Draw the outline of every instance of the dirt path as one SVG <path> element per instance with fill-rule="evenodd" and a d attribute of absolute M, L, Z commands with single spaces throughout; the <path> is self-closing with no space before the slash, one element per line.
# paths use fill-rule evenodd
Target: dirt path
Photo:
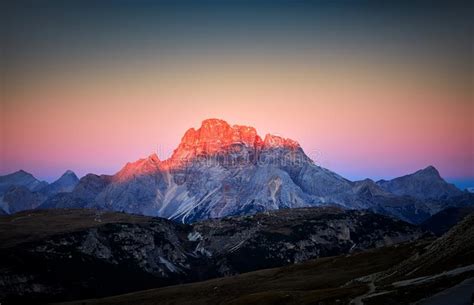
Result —
<path fill-rule="evenodd" d="M 370 290 L 366 293 L 353 299 L 350 304 L 357 305 L 364 305 L 363 299 L 367 297 L 372 294 L 375 290 L 376 289 L 375 285 L 373 281 L 372 280 L 369 284 L 368 282 L 369 289 Z"/>

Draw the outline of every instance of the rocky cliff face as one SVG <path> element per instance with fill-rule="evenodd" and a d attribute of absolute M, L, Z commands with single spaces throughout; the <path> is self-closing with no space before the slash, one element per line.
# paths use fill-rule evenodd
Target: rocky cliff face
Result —
<path fill-rule="evenodd" d="M 410 243 L 406 243 L 353 254 L 319 259 L 284 267 L 267 269 L 235 276 L 184 285 L 178 285 L 142 291 L 105 298 L 72 302 L 67 304 L 88 305 L 134 304 L 138 303 L 148 305 L 156 304 L 157 300 L 164 304 L 183 304 L 190 301 L 194 304 L 299 304 L 364 304 L 368 305 L 389 304 L 471 304 L 474 290 L 474 261 L 473 214 L 443 236 L 435 240 L 429 238 Z"/>
<path fill-rule="evenodd" d="M 444 181 L 432 166 L 415 173 L 389 181 L 375 182 L 369 179 L 353 182 L 346 179 L 329 170 L 316 165 L 304 152 L 296 141 L 269 134 L 261 138 L 253 127 L 236 125 L 232 126 L 220 119 L 204 120 L 198 129 L 191 128 L 185 133 L 180 144 L 169 159 L 161 160 L 154 154 L 127 164 L 113 176 L 88 174 L 78 182 L 74 179 L 67 183 L 61 179 L 39 193 L 45 197 L 39 208 L 80 208 L 85 207 L 163 217 L 188 223 L 206 219 L 253 214 L 258 212 L 282 209 L 320 206 L 336 204 L 351 209 L 368 209 L 414 223 L 420 223 L 436 212 L 449 206 L 474 205 L 473 195 L 469 196 Z M 24 192 L 29 201 L 33 196 Z M 36 204 L 31 204 L 28 208 L 36 208 Z M 25 201 L 17 196 L 19 201 Z"/>
<path fill-rule="evenodd" d="M 196 260 L 193 254 L 187 252 L 186 241 L 186 232 L 187 228 L 163 219 L 143 219 L 120 222 L 109 220 L 117 216 L 90 212 L 78 212 L 73 218 L 64 219 L 69 222 L 61 224 L 66 228 L 44 238 L 36 238 L 27 244 L 15 239 L 9 240 L 16 245 L 9 247 L 1 247 L 0 254 L 2 269 L 0 273 L 1 299 L 11 302 L 30 302 L 35 303 L 61 296 L 68 298 L 76 298 L 86 295 L 106 295 L 116 293 L 124 289 L 128 291 L 144 287 L 148 288 L 182 282 L 188 275 L 191 281 L 194 274 L 190 273 L 191 263 Z M 68 232 L 67 227 L 75 225 L 74 221 L 91 221 L 83 218 L 92 218 L 95 224 Z M 43 218 L 36 215 L 21 215 L 24 217 Z M 44 217 L 54 224 L 57 220 Z M 61 223 L 63 215 L 56 215 Z"/>
<path fill-rule="evenodd" d="M 330 171 L 317 166 L 306 156 L 296 141 L 267 134 L 263 140 L 252 127 L 231 125 L 221 120 L 212 119 L 204 121 L 199 129 L 191 129 L 186 132 L 180 144 L 169 159 L 162 161 L 155 155 L 128 164 L 104 183 L 98 183 L 96 188 L 90 192 L 79 191 L 81 185 L 89 183 L 90 177 L 83 178 L 76 189 L 70 194 L 69 199 L 87 203 L 87 207 L 164 217 L 185 222 L 235 215 L 241 215 L 283 208 L 305 207 L 336 203 L 350 206 L 348 199 L 352 194 L 352 183 Z M 45 207 L 74 206 L 64 197 L 48 203 Z"/>
<path fill-rule="evenodd" d="M 232 274 L 302 262 L 312 258 L 345 254 L 385 246 L 417 239 L 423 235 L 422 231 L 407 223 L 372 213 L 361 211 L 343 211 L 338 208 L 319 208 L 288 209 L 261 213 L 254 215 L 228 218 L 199 222 L 192 226 L 193 230 L 189 236 L 194 240 L 200 241 L 195 249 L 207 256 L 215 258 L 219 267 L 219 272 L 226 274 Z"/>
<path fill-rule="evenodd" d="M 417 239 L 424 233 L 419 229 L 406 223 L 382 216 L 365 212 L 348 212 L 335 208 L 285 210 L 249 216 L 208 221 L 191 225 L 180 224 L 163 219 L 87 210 L 54 210 L 26 212 L 0 218 L 0 298 L 6 300 L 34 301 L 97 296 L 198 280 L 288 264 L 322 256 L 342 254 Z"/>
<path fill-rule="evenodd" d="M 79 191 L 82 184 L 87 184 L 91 177 L 85 177 L 69 197 L 51 200 L 43 207 L 72 207 L 71 201 L 87 202 L 87 207 L 164 217 L 185 222 L 235 215 L 251 214 L 262 211 L 286 208 L 305 207 L 336 203 L 351 207 L 350 199 L 353 194 L 351 182 L 326 169 L 316 166 L 305 154 L 296 141 L 272 135 L 266 135 L 263 140 L 252 127 L 231 125 L 221 120 L 212 119 L 204 121 L 199 129 L 191 129 L 186 132 L 180 144 L 169 159 L 162 161 L 155 155 L 128 164 L 104 183 L 98 183 L 97 188 L 90 192 Z"/>

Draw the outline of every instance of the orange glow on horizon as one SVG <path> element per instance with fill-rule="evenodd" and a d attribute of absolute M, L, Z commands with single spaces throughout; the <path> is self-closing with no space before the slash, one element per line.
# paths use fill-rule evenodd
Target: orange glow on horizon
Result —
<path fill-rule="evenodd" d="M 261 134 L 271 133 L 298 141 L 307 154 L 319 164 L 343 175 L 364 175 L 370 177 L 392 176 L 407 173 L 431 164 L 437 166 L 443 175 L 450 177 L 466 177 L 473 174 L 473 120 L 474 114 L 471 89 L 456 81 L 444 82 L 441 76 L 417 73 L 409 74 L 397 65 L 379 67 L 374 64 L 349 59 L 343 64 L 325 64 L 321 61 L 301 63 L 278 61 L 260 62 L 240 59 L 232 64 L 214 61 L 186 66 L 187 63 L 118 71 L 105 68 L 101 71 L 79 71 L 74 75 L 65 76 L 60 73 L 32 79 L 19 80 L 6 91 L 6 102 L 2 104 L 2 173 L 20 169 L 39 172 L 51 170 L 58 173 L 70 168 L 81 174 L 89 172 L 113 174 L 127 162 L 158 151 L 161 160 L 169 157 L 188 128 L 200 126 L 201 121 L 208 118 L 221 118 L 232 124 L 253 126 Z"/>

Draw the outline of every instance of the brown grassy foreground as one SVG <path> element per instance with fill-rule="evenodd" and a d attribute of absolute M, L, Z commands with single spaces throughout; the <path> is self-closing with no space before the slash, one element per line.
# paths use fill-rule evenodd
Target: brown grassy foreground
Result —
<path fill-rule="evenodd" d="M 257 271 L 235 276 L 182 285 L 172 286 L 99 299 L 77 301 L 63 304 L 82 304 L 86 305 L 99 304 L 142 304 L 147 305 L 158 304 L 162 305 L 169 304 L 230 304 L 234 305 L 247 304 L 345 304 L 355 297 L 368 291 L 368 287 L 363 284 L 345 284 L 353 279 L 387 269 L 407 258 L 422 246 L 412 243 L 378 249 L 352 255 L 323 258 L 285 267 Z"/>

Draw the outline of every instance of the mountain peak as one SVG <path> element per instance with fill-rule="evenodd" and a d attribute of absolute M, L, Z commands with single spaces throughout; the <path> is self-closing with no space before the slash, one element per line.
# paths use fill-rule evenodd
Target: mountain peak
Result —
<path fill-rule="evenodd" d="M 33 191 L 39 190 L 49 184 L 47 182 L 41 181 L 37 179 L 30 173 L 23 170 L 19 170 L 17 171 L 0 177 L 0 193 L 2 189 L 5 190 L 7 189 L 9 185 L 22 185 Z"/>
<path fill-rule="evenodd" d="M 256 131 L 253 127 L 237 125 L 232 126 L 225 121 L 220 119 L 205 119 L 202 123 L 199 129 L 190 128 L 186 132 L 182 139 L 180 144 L 173 154 L 171 158 L 174 161 L 185 160 L 200 155 L 209 155 L 227 151 L 231 145 L 240 144 L 252 148 L 256 147 L 262 142 Z"/>
<path fill-rule="evenodd" d="M 300 147 L 296 141 L 269 134 L 267 134 L 264 141 L 261 138 L 254 127 L 242 125 L 231 125 L 224 120 L 212 118 L 204 120 L 199 129 L 190 128 L 186 132 L 182 139 L 180 144 L 173 154 L 171 160 L 188 159 L 200 155 L 204 155 L 215 154 L 221 152 L 226 152 L 232 145 L 242 145 L 251 149 L 257 150 L 263 148 L 267 148 L 284 147 L 288 148 Z"/>
<path fill-rule="evenodd" d="M 29 177 L 34 178 L 34 176 L 30 173 L 22 169 L 19 170 L 8 175 L 5 176 L 17 177 L 19 178 L 22 177 Z"/>
<path fill-rule="evenodd" d="M 461 194 L 461 191 L 453 185 L 446 182 L 440 175 L 438 171 L 435 167 L 430 165 L 423 169 L 419 170 L 414 173 L 410 174 L 387 181 L 383 180 L 377 182 L 377 184 L 387 191 L 388 191 L 397 195 L 407 195 L 419 199 L 439 199 L 453 197 Z"/>
<path fill-rule="evenodd" d="M 72 176 L 76 176 L 76 174 L 71 170 L 66 170 L 61 177 Z"/>
<path fill-rule="evenodd" d="M 206 129 L 214 129 L 222 127 L 227 128 L 231 127 L 230 126 L 227 122 L 221 119 L 213 118 L 209 118 L 211 119 L 206 119 L 202 121 L 200 130 L 201 129 L 203 128 Z"/>
<path fill-rule="evenodd" d="M 198 136 L 198 142 L 202 144 L 205 143 L 205 144 L 222 143 L 222 145 L 228 145 L 236 143 L 242 143 L 249 146 L 254 146 L 257 135 L 258 136 L 255 128 L 249 126 L 237 125 L 230 126 L 226 121 L 218 119 L 208 119 L 203 121 L 200 128 L 196 131 L 195 131 L 194 135 Z"/>
<path fill-rule="evenodd" d="M 45 194 L 51 195 L 59 193 L 70 192 L 72 191 L 79 182 L 79 178 L 76 175 L 72 170 L 66 170 L 62 176 L 60 177 L 55 181 L 43 189 L 42 188 L 42 193 Z"/>
<path fill-rule="evenodd" d="M 119 181 L 131 180 L 134 176 L 147 174 L 155 172 L 160 169 L 161 162 L 158 157 L 156 153 L 154 153 L 145 158 L 142 158 L 134 162 L 128 162 L 119 172 L 114 175 L 114 178 Z"/>
<path fill-rule="evenodd" d="M 54 182 L 52 184 L 57 183 L 61 184 L 66 183 L 68 184 L 72 182 L 73 184 L 78 182 L 79 180 L 79 179 L 75 173 L 71 170 L 66 170 L 63 175 Z"/>
<path fill-rule="evenodd" d="M 430 165 L 425 168 L 421 170 L 418 171 L 418 173 L 432 175 L 432 176 L 436 176 L 440 177 L 439 171 L 434 167 L 435 166 Z"/>
<path fill-rule="evenodd" d="M 264 146 L 267 148 L 281 147 L 294 148 L 299 147 L 299 143 L 291 139 L 285 138 L 278 136 L 270 134 L 266 134 L 264 141 Z"/>
<path fill-rule="evenodd" d="M 413 173 L 408 175 L 409 176 L 417 177 L 423 179 L 442 180 L 443 180 L 439 172 L 434 166 L 430 165 Z"/>

